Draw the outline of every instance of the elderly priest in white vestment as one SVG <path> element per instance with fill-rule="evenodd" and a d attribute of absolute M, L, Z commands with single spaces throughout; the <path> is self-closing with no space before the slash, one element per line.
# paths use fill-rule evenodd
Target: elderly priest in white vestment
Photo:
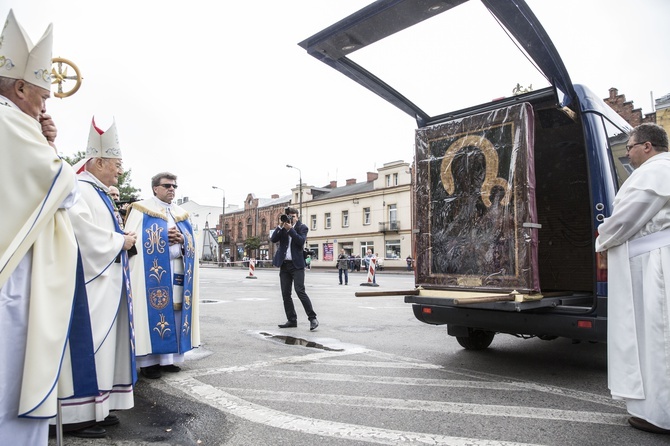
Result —
<path fill-rule="evenodd" d="M 70 350 L 67 343 L 71 317 L 78 303 L 86 305 L 85 294 L 77 293 L 76 283 L 78 260 L 77 245 L 69 217 L 65 211 L 77 198 L 75 175 L 71 167 L 57 156 L 54 144 L 56 128 L 46 109 L 45 101 L 50 97 L 52 33 L 51 24 L 37 43 L 33 44 L 10 10 L 0 37 L 0 180 L 0 208 L 4 217 L 0 234 L 0 325 L 3 329 L 3 338 L 0 344 L 0 443 L 8 445 L 48 445 L 48 418 L 57 415 L 57 396 L 72 396 L 75 389 L 57 385 L 63 359 Z M 78 365 L 78 369 L 89 375 L 95 374 L 92 362 L 87 366 Z M 89 387 L 82 395 L 97 390 Z"/>
<path fill-rule="evenodd" d="M 108 131 L 103 131 L 92 121 L 90 128 L 85 158 L 74 167 L 77 172 L 81 198 L 68 210 L 80 248 L 88 297 L 99 393 L 94 396 L 63 401 L 62 408 L 64 431 L 75 436 L 87 438 L 103 438 L 106 433 L 105 427 L 120 423 L 118 417 L 109 411 L 114 410 L 133 408 L 133 386 L 136 380 L 134 341 L 132 322 L 132 300 L 128 264 L 128 250 L 134 246 L 136 239 L 135 233 L 124 233 L 120 226 L 118 211 L 109 194 L 109 187 L 118 183 L 118 177 L 123 173 L 122 157 L 116 125 L 112 124 Z"/>
<path fill-rule="evenodd" d="M 630 133 L 626 149 L 630 163 L 635 169 L 619 190 L 614 200 L 612 215 L 598 227 L 599 236 L 596 241 L 596 251 L 608 251 L 608 384 L 614 398 L 624 400 L 630 414 L 629 423 L 637 429 L 662 434 L 670 434 L 670 157 L 667 132 L 657 124 L 641 124 Z"/>

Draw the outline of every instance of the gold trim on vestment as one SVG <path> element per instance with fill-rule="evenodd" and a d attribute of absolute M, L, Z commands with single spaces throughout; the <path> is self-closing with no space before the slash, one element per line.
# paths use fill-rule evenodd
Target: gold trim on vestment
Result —
<path fill-rule="evenodd" d="M 133 208 L 144 214 L 157 218 L 159 218 L 167 221 L 167 214 L 157 212 L 146 207 L 136 202 L 136 203 L 131 204 L 130 208 L 133 209 Z"/>
<path fill-rule="evenodd" d="M 138 202 L 133 203 L 129 207 L 135 209 L 142 213 L 153 217 L 162 219 L 167 221 L 167 213 L 157 212 L 144 206 Z M 190 214 L 186 213 L 181 215 L 172 215 L 176 223 L 179 222 L 188 220 Z"/>

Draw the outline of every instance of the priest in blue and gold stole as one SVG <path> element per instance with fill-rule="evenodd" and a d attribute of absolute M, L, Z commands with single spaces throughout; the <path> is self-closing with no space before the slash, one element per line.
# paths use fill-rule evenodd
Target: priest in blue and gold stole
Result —
<path fill-rule="evenodd" d="M 198 264 L 192 226 L 187 211 L 173 203 L 178 185 L 176 175 L 164 171 L 151 178 L 154 197 L 132 204 L 124 228 L 138 234 L 137 255 L 131 258 L 131 277 L 135 299 L 136 343 L 137 363 L 143 376 L 150 379 L 160 378 L 163 372 L 180 372 L 180 367 L 174 364 L 184 362 L 184 353 L 200 345 L 198 282 Z"/>

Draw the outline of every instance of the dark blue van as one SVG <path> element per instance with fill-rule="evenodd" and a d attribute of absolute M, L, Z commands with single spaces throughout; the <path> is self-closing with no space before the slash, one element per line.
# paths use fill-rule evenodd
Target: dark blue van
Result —
<path fill-rule="evenodd" d="M 598 225 L 609 214 L 617 188 L 629 174 L 625 146 L 631 127 L 586 86 L 573 84 L 562 61 L 544 29 L 524 0 L 444 0 L 379 0 L 299 43 L 307 52 L 378 95 L 417 120 L 413 174 L 413 243 L 416 289 L 404 297 L 420 321 L 430 324 L 446 324 L 448 331 L 466 349 L 486 349 L 497 332 L 544 339 L 566 338 L 605 342 L 607 326 L 607 269 L 605 261 L 593 252 Z M 504 32 L 503 36 L 548 80 L 546 88 L 516 88 L 518 94 L 440 114 L 429 114 L 398 90 L 361 65 L 358 54 L 386 39 L 385 50 L 391 59 L 396 56 L 393 46 L 396 33 L 406 33 L 422 22 L 459 11 L 474 2 L 484 9 Z M 450 83 L 450 72 L 471 70 L 458 53 L 478 36 L 470 32 L 439 42 L 443 47 L 409 70 L 413 83 L 425 83 L 424 73 L 446 61 L 454 70 L 442 70 L 441 81 L 428 85 L 439 98 L 439 90 Z M 490 63 L 489 75 L 494 77 L 509 73 Z M 479 59 L 494 60 L 495 54 L 488 52 L 479 50 Z M 475 91 L 483 86 L 459 84 L 459 88 Z M 475 30 L 484 22 L 476 21 L 467 28 Z"/>

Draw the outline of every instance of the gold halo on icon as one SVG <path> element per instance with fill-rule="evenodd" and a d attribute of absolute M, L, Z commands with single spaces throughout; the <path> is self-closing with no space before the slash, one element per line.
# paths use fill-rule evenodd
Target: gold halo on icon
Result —
<path fill-rule="evenodd" d="M 69 60 L 60 57 L 52 58 L 52 70 L 51 74 L 52 80 L 52 84 L 58 84 L 57 92 L 53 95 L 58 98 L 63 98 L 68 97 L 77 92 L 81 85 L 83 78 L 77 66 Z M 68 81 L 74 81 L 73 87 L 64 91 L 63 86 Z M 74 71 L 74 75 L 68 75 L 68 68 Z"/>
<path fill-rule="evenodd" d="M 499 162 L 497 153 L 493 145 L 489 140 L 482 136 L 467 135 L 460 138 L 450 145 L 443 158 L 441 165 L 441 179 L 444 188 L 449 195 L 453 194 L 455 188 L 453 175 L 451 171 L 451 164 L 456 154 L 465 147 L 472 146 L 479 148 L 484 155 L 486 162 L 486 170 L 484 182 L 481 187 L 481 197 L 484 203 L 489 208 L 491 204 L 490 197 L 490 193 L 493 187 L 497 185 L 503 187 L 506 193 L 501 202 L 502 206 L 508 204 L 510 199 L 508 192 L 508 182 L 502 178 L 497 177 L 498 167 Z"/>

